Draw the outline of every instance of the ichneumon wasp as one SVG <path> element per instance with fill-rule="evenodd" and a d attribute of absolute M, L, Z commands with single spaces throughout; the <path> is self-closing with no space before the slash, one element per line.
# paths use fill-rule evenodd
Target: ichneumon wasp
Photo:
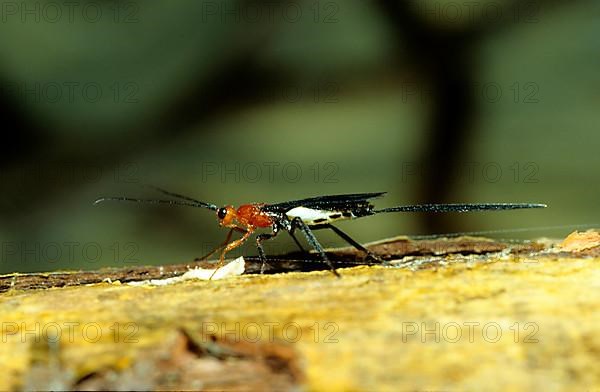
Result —
<path fill-rule="evenodd" d="M 546 204 L 532 203 L 426 204 L 397 206 L 377 210 L 369 201 L 383 196 L 387 192 L 333 195 L 314 197 L 272 204 L 262 203 L 252 203 L 240 205 L 237 209 L 230 205 L 220 207 L 214 204 L 201 201 L 156 187 L 151 186 L 152 189 L 179 200 L 165 199 L 141 199 L 126 197 L 101 197 L 95 200 L 94 205 L 106 201 L 127 201 L 131 202 L 164 204 L 204 208 L 215 211 L 220 225 L 230 229 L 224 242 L 203 258 L 207 258 L 222 248 L 216 271 L 223 265 L 227 253 L 243 244 L 259 229 L 270 228 L 270 232 L 257 234 L 256 244 L 261 262 L 261 273 L 263 273 L 266 265 L 266 258 L 262 243 L 277 236 L 282 229 L 288 233 L 303 252 L 304 249 L 295 235 L 296 230 L 302 232 L 308 242 L 320 256 L 322 260 L 338 278 L 340 276 L 327 256 L 324 249 L 312 231 L 328 228 L 345 241 L 371 258 L 378 261 L 382 260 L 331 223 L 336 221 L 360 218 L 382 213 L 401 212 L 459 212 L 540 208 L 546 208 Z M 232 234 L 235 230 L 243 235 L 238 239 L 231 241 Z"/>

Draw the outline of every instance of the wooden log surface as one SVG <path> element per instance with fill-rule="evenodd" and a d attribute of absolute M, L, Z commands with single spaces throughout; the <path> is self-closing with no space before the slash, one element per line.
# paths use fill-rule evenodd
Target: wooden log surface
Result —
<path fill-rule="evenodd" d="M 37 389 L 257 389 L 360 390 L 487 389 L 594 390 L 600 385 L 600 244 L 596 230 L 578 236 L 562 241 L 499 242 L 490 239 L 469 237 L 416 240 L 401 237 L 369 246 L 386 260 L 386 266 L 375 265 L 350 248 L 329 251 L 342 277 L 338 280 L 319 261 L 294 253 L 269 260 L 267 274 L 259 276 L 260 261 L 247 257 L 244 275 L 213 281 L 192 280 L 161 286 L 132 286 L 130 282 L 180 276 L 196 263 L 156 267 L 4 275 L 0 277 L 0 315 L 2 340 L 0 390 Z"/>

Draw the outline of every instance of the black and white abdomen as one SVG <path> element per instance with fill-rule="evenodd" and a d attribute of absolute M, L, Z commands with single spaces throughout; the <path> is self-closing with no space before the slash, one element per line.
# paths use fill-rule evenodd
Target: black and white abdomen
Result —
<path fill-rule="evenodd" d="M 334 211 L 315 209 L 304 207 L 296 207 L 286 212 L 286 215 L 290 221 L 295 218 L 299 218 L 308 225 L 316 225 L 329 223 L 340 220 L 351 219 L 357 217 L 350 211 Z"/>

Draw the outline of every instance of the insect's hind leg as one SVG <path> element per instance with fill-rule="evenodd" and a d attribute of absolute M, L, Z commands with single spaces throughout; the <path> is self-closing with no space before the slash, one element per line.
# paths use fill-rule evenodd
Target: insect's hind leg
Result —
<path fill-rule="evenodd" d="M 264 272 L 266 265 L 266 257 L 262 243 L 263 241 L 274 238 L 278 233 L 278 231 L 274 231 L 271 233 L 262 233 L 256 236 L 256 243 L 260 259 L 261 259 L 261 267 L 260 274 L 264 274 Z"/>
<path fill-rule="evenodd" d="M 309 227 L 298 217 L 297 217 L 292 220 L 292 227 L 297 227 L 302 231 L 306 238 L 309 244 L 318 252 L 321 257 L 323 262 L 328 265 L 331 270 L 335 276 L 339 278 L 340 276 L 331 262 L 327 256 L 323 248 L 314 235 Z"/>
<path fill-rule="evenodd" d="M 288 233 L 292 238 L 300 250 L 301 252 L 306 253 L 306 251 L 295 235 L 295 232 L 296 226 L 292 226 L 291 230 L 289 231 L 288 232 Z"/>
<path fill-rule="evenodd" d="M 358 250 L 363 252 L 371 259 L 384 264 L 384 260 L 366 248 L 351 237 L 347 234 L 332 224 L 327 223 L 314 227 L 313 230 L 330 229 L 335 233 L 341 238 Z"/>

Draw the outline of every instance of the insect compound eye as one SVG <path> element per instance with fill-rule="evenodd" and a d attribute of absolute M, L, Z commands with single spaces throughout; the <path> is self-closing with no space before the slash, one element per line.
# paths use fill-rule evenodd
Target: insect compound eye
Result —
<path fill-rule="evenodd" d="M 224 208 L 219 208 L 217 212 L 217 215 L 219 219 L 224 219 L 226 217 L 227 213 L 227 209 L 223 207 Z"/>

